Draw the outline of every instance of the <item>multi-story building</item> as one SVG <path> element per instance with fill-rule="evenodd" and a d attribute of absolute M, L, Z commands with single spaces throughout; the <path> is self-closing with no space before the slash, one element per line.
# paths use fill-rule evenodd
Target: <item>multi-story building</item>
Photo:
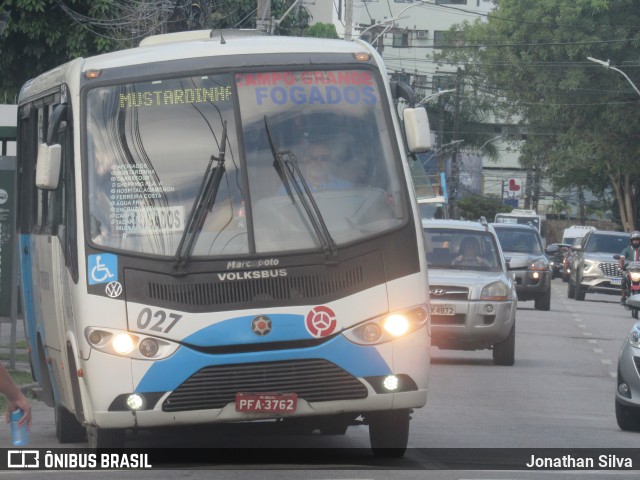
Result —
<path fill-rule="evenodd" d="M 305 7 L 311 12 L 314 22 L 335 23 L 338 34 L 343 37 L 351 36 L 364 38 L 377 48 L 384 60 L 390 74 L 412 85 L 417 94 L 425 98 L 442 92 L 445 108 L 452 108 L 456 89 L 456 70 L 450 66 L 440 66 L 430 58 L 432 53 L 445 44 L 444 33 L 454 24 L 485 19 L 493 7 L 492 0 L 345 0 L 317 1 L 305 3 Z M 518 144 L 513 142 L 512 126 L 496 121 L 492 125 L 496 136 L 489 140 L 499 152 L 499 160 L 494 162 L 465 147 L 464 143 L 459 143 L 455 183 L 459 184 L 459 193 L 484 194 L 502 196 L 505 202 L 521 208 L 525 206 L 526 192 L 538 190 L 539 194 L 538 211 L 543 212 L 548 209 L 555 199 L 547 182 L 536 182 L 535 175 L 520 166 Z M 442 145 L 443 150 L 431 158 L 451 176 L 451 147 L 438 142 L 437 122 L 433 121 L 431 127 L 436 135 L 436 145 Z M 352 7 L 350 29 L 347 21 L 350 3 Z"/>

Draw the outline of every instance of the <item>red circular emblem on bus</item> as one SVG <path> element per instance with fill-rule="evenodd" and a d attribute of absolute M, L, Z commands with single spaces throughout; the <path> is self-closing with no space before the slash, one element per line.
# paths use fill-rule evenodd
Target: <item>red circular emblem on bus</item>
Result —
<path fill-rule="evenodd" d="M 306 329 L 315 337 L 325 337 L 330 335 L 336 330 L 337 323 L 334 311 L 328 307 L 324 306 L 317 306 L 308 313 L 306 317 Z"/>

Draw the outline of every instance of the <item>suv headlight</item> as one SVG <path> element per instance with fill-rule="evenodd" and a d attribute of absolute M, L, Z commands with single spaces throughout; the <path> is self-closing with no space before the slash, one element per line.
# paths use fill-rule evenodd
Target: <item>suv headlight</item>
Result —
<path fill-rule="evenodd" d="M 362 345 L 373 345 L 391 341 L 406 335 L 420 328 L 426 324 L 428 317 L 427 309 L 423 306 L 419 306 L 401 311 L 388 314 L 383 316 L 368 320 L 341 333 L 348 339 L 354 343 Z"/>
<path fill-rule="evenodd" d="M 583 266 L 583 271 L 584 273 L 588 273 L 593 269 L 596 267 L 596 263 L 590 260 L 585 260 Z"/>
<path fill-rule="evenodd" d="M 502 282 L 498 281 L 485 286 L 482 290 L 480 294 L 480 300 L 493 301 L 505 301 L 508 299 L 510 291 L 509 287 Z"/>
<path fill-rule="evenodd" d="M 630 345 L 636 348 L 640 348 L 640 326 L 637 322 L 632 328 L 629 334 L 628 339 Z"/>
<path fill-rule="evenodd" d="M 548 260 L 544 257 L 540 257 L 531 263 L 528 268 L 529 270 L 540 271 L 545 271 L 549 269 L 549 264 Z"/>
<path fill-rule="evenodd" d="M 92 327 L 85 328 L 85 337 L 91 347 L 99 351 L 110 354 L 130 358 L 146 360 L 156 360 L 168 357 L 174 353 L 179 346 L 179 344 L 162 339 L 145 335 L 136 334 L 126 331 L 112 329 Z"/>

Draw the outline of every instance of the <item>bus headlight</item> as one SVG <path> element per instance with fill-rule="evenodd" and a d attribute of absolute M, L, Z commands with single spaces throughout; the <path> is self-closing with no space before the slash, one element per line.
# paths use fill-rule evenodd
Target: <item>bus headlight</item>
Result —
<path fill-rule="evenodd" d="M 133 350 L 135 343 L 134 337 L 127 333 L 122 332 L 115 335 L 112 341 L 112 345 L 115 352 L 121 355 L 125 355 L 129 353 Z"/>
<path fill-rule="evenodd" d="M 388 342 L 406 335 L 422 327 L 427 323 L 428 315 L 427 310 L 425 306 L 420 306 L 368 320 L 343 332 L 343 335 L 349 340 L 354 343 L 362 345 L 370 345 Z"/>
<path fill-rule="evenodd" d="M 133 411 L 143 410 L 145 408 L 146 404 L 143 397 L 140 395 L 135 393 L 130 395 L 126 398 L 126 404 L 129 409 Z"/>
<path fill-rule="evenodd" d="M 155 360 L 165 358 L 173 354 L 180 347 L 177 343 L 157 338 L 144 335 L 134 334 L 130 332 L 99 327 L 87 327 L 85 330 L 85 337 L 91 347 L 101 352 L 130 358 L 147 360 Z"/>
<path fill-rule="evenodd" d="M 383 329 L 394 337 L 399 337 L 405 335 L 408 331 L 410 327 L 409 321 L 404 315 L 400 314 L 392 314 L 385 318 L 383 322 Z"/>

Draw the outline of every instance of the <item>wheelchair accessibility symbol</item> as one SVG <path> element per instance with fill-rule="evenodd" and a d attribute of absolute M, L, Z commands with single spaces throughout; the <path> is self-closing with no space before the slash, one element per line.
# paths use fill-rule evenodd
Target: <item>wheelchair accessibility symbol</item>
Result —
<path fill-rule="evenodd" d="M 117 256 L 112 254 L 98 254 L 96 255 L 89 255 L 87 259 L 88 263 L 89 280 L 89 285 L 101 284 L 118 281 L 118 275 Z"/>

